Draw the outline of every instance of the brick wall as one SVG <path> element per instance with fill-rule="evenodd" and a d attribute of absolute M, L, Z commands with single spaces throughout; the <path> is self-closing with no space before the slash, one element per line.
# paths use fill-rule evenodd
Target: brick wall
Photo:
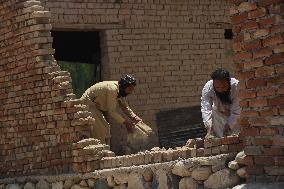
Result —
<path fill-rule="evenodd" d="M 88 128 L 90 120 L 83 108 L 75 107 L 79 102 L 72 99 L 73 97 L 69 74 L 60 70 L 53 58 L 52 39 L 50 35 L 50 13 L 44 10 L 39 1 L 22 1 L 9 0 L 0 2 L 0 16 L 1 20 L 0 27 L 0 123 L 0 176 L 7 176 L 21 174 L 34 174 L 56 172 L 67 172 L 72 170 L 71 143 L 78 140 L 80 132 L 85 130 L 81 126 Z"/>
<path fill-rule="evenodd" d="M 235 34 L 234 43 L 234 48 L 235 54 L 234 59 L 236 63 L 237 75 L 241 79 L 240 88 L 240 94 L 242 111 L 241 116 L 241 132 L 245 139 L 245 152 L 247 156 L 247 160 L 248 170 L 251 175 L 251 180 L 264 181 L 272 181 L 281 179 L 280 175 L 284 175 L 283 158 L 283 146 L 284 137 L 283 128 L 284 124 L 283 109 L 284 102 L 283 89 L 284 77 L 283 73 L 284 53 L 283 17 L 284 9 L 284 3 L 280 0 L 259 0 L 257 1 L 234 1 L 230 11 L 232 18 L 233 30 Z"/>
<path fill-rule="evenodd" d="M 77 30 L 82 31 L 97 30 L 101 31 L 102 63 L 104 80 L 118 80 L 124 73 L 132 73 L 138 78 L 138 85 L 134 95 L 130 96 L 130 104 L 149 125 L 156 126 L 156 113 L 163 109 L 172 109 L 200 105 L 201 90 L 213 69 L 220 66 L 230 68 L 232 62 L 231 55 L 231 40 L 224 40 L 224 28 L 231 28 L 229 13 L 229 3 L 222 0 L 204 0 L 200 1 L 176 0 L 165 1 L 127 0 L 116 1 L 112 0 L 101 1 L 97 0 L 73 1 L 66 0 L 54 1 L 42 0 L 46 9 L 51 11 L 51 23 L 54 30 Z"/>

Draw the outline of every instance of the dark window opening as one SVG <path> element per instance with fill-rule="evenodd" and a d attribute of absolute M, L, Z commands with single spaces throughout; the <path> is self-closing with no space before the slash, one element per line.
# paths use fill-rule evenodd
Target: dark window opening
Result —
<path fill-rule="evenodd" d="M 201 109 L 199 105 L 194 107 L 182 108 L 171 110 L 166 111 L 162 111 L 157 114 L 157 125 L 159 141 L 161 147 L 172 148 L 185 145 L 188 139 L 204 137 L 207 132 L 204 126 L 202 118 Z"/>
<path fill-rule="evenodd" d="M 51 34 L 53 38 L 53 47 L 55 50 L 55 58 L 60 66 L 61 70 L 67 71 L 71 74 L 73 90 L 77 98 L 81 97 L 85 90 L 95 83 L 101 81 L 101 58 L 100 41 L 99 32 L 87 32 L 65 31 L 52 31 Z"/>
<path fill-rule="evenodd" d="M 232 29 L 225 29 L 224 35 L 225 39 L 233 39 L 233 34 Z"/>

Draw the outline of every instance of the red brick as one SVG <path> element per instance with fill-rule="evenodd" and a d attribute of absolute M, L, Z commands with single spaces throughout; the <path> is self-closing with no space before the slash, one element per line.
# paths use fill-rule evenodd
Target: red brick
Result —
<path fill-rule="evenodd" d="M 250 60 L 252 58 L 252 54 L 247 52 L 242 52 L 244 53 L 238 53 L 234 55 L 234 61 L 238 61 L 236 62 L 243 60 Z"/>
<path fill-rule="evenodd" d="M 235 43 L 234 42 L 233 47 L 234 52 L 238 52 L 242 50 L 242 43 Z"/>
<path fill-rule="evenodd" d="M 277 108 L 269 107 L 269 109 L 263 110 L 263 109 L 259 111 L 261 117 L 262 116 L 271 116 L 278 115 L 278 109 Z"/>
<path fill-rule="evenodd" d="M 284 147 L 284 137 L 273 137 L 272 139 L 273 145 L 281 146 Z"/>
<path fill-rule="evenodd" d="M 249 105 L 248 101 L 245 101 L 241 99 L 240 104 L 239 102 L 241 108 L 242 107 L 248 107 L 248 103 Z"/>
<path fill-rule="evenodd" d="M 269 35 L 270 33 L 269 29 L 259 29 L 255 31 L 253 35 L 253 38 L 256 39 L 264 37 Z"/>
<path fill-rule="evenodd" d="M 237 78 L 243 80 L 247 79 L 251 79 L 255 77 L 254 71 L 247 71 L 245 72 L 238 72 L 237 74 Z"/>
<path fill-rule="evenodd" d="M 275 24 L 276 22 L 277 21 L 275 16 L 273 16 L 273 17 L 261 19 L 259 22 L 260 29 L 261 28 L 269 27 L 271 25 Z"/>
<path fill-rule="evenodd" d="M 252 50 L 261 48 L 262 45 L 260 40 L 255 40 L 253 41 L 248 43 L 244 43 L 243 49 L 246 50 Z"/>
<path fill-rule="evenodd" d="M 266 59 L 264 63 L 267 65 L 278 64 L 283 63 L 284 61 L 284 53 L 279 53 L 281 54 L 276 54 Z"/>
<path fill-rule="evenodd" d="M 237 25 L 233 25 L 232 28 L 232 32 L 235 34 L 240 33 L 241 29 L 241 24 Z"/>
<path fill-rule="evenodd" d="M 263 136 L 272 136 L 276 134 L 277 132 L 278 131 L 274 128 L 261 128 L 260 131 L 260 135 Z"/>
<path fill-rule="evenodd" d="M 277 166 L 281 165 L 280 166 L 282 165 L 283 167 L 284 163 L 284 157 L 275 157 L 274 159 L 276 167 Z"/>
<path fill-rule="evenodd" d="M 241 99 L 245 99 L 254 98 L 256 97 L 256 92 L 255 91 L 241 90 L 239 92 L 239 96 Z"/>
<path fill-rule="evenodd" d="M 281 95 L 284 94 L 284 84 L 280 85 L 280 86 L 277 91 L 277 94 Z"/>
<path fill-rule="evenodd" d="M 241 25 L 241 29 L 247 31 L 257 29 L 259 28 L 258 23 L 255 21 L 249 21 Z"/>
<path fill-rule="evenodd" d="M 243 42 L 244 40 L 244 35 L 242 34 L 237 34 L 239 35 L 234 35 L 234 40 L 233 38 L 234 43 L 239 42 Z"/>
<path fill-rule="evenodd" d="M 265 99 L 253 99 L 255 100 L 251 100 L 249 103 L 249 106 L 254 107 L 262 107 L 267 106 L 267 100 Z"/>
<path fill-rule="evenodd" d="M 266 66 L 265 67 L 261 67 L 256 69 L 255 73 L 256 77 L 262 77 L 273 76 L 274 74 L 274 67 L 270 67 Z"/>
<path fill-rule="evenodd" d="M 279 84 L 280 86 L 283 82 L 284 84 L 284 75 L 280 74 L 281 75 L 276 75 L 275 77 L 269 78 L 267 80 L 267 87 L 279 87 Z"/>
<path fill-rule="evenodd" d="M 223 145 L 230 144 L 236 144 L 240 142 L 239 139 L 239 137 L 237 136 L 230 136 L 222 138 L 222 143 Z"/>
<path fill-rule="evenodd" d="M 277 34 L 277 35 L 263 39 L 263 45 L 266 46 L 273 46 L 284 42 L 284 38 L 283 35 L 279 34 Z"/>
<path fill-rule="evenodd" d="M 284 44 L 281 44 L 273 47 L 273 51 L 275 54 L 279 53 L 283 53 L 284 51 Z"/>
<path fill-rule="evenodd" d="M 244 157 L 244 165 L 249 166 L 253 166 L 254 164 L 253 157 L 251 156 L 248 156 Z"/>
<path fill-rule="evenodd" d="M 275 162 L 271 160 L 271 156 L 255 156 L 254 159 L 255 164 L 258 165 L 273 165 L 274 163 Z"/>
<path fill-rule="evenodd" d="M 259 6 L 267 6 L 279 3 L 283 0 L 259 0 L 258 3 Z"/>
<path fill-rule="evenodd" d="M 258 112 L 254 110 L 242 110 L 241 112 L 241 116 L 250 117 L 255 117 L 259 116 Z"/>
<path fill-rule="evenodd" d="M 247 118 L 243 116 L 238 120 L 238 124 L 239 122 L 240 126 L 245 127 L 249 126 L 249 123 L 248 118 Z"/>
<path fill-rule="evenodd" d="M 251 125 L 254 126 L 267 126 L 268 124 L 268 122 L 265 118 L 259 117 L 252 119 L 250 122 Z"/>
<path fill-rule="evenodd" d="M 264 173 L 264 169 L 263 166 L 258 167 L 256 166 L 248 166 L 247 168 L 246 166 L 247 173 L 250 175 L 260 175 Z"/>
<path fill-rule="evenodd" d="M 242 0 L 228 0 L 229 3 L 232 4 L 238 5 L 239 4 L 244 1 Z"/>
<path fill-rule="evenodd" d="M 271 26 L 270 33 L 270 34 L 281 33 L 282 32 L 284 27 L 280 25 L 276 25 L 272 27 Z"/>
<path fill-rule="evenodd" d="M 255 145 L 257 145 L 270 146 L 272 143 L 272 141 L 268 138 L 255 138 Z"/>
<path fill-rule="evenodd" d="M 267 12 L 266 9 L 261 7 L 262 8 L 258 8 L 257 10 L 249 12 L 248 17 L 250 19 L 260 18 L 261 17 L 266 16 Z"/>
<path fill-rule="evenodd" d="M 277 4 L 279 5 L 274 5 L 269 7 L 269 11 L 273 14 L 280 14 L 284 12 L 284 5 L 282 4 Z"/>
<path fill-rule="evenodd" d="M 272 106 L 279 105 L 283 105 L 284 103 L 284 96 L 278 96 L 280 97 L 275 97 L 271 99 L 268 99 L 268 105 Z"/>
<path fill-rule="evenodd" d="M 236 71 L 242 71 L 244 67 L 244 63 L 236 63 L 238 64 L 234 64 L 234 67 Z"/>
<path fill-rule="evenodd" d="M 264 57 L 268 57 L 272 55 L 272 49 L 268 48 L 264 48 L 260 49 L 253 54 L 253 58 L 255 59 Z"/>
<path fill-rule="evenodd" d="M 261 59 L 257 60 L 255 60 L 251 62 L 247 62 L 244 64 L 244 68 L 247 69 L 249 69 L 263 66 L 263 60 Z"/>
<path fill-rule="evenodd" d="M 263 149 L 264 155 L 272 156 L 283 155 L 283 148 L 279 148 L 275 147 L 276 148 L 265 148 Z"/>
<path fill-rule="evenodd" d="M 257 92 L 257 96 L 260 97 L 267 96 L 267 97 L 275 95 L 275 89 L 262 89 Z"/>
<path fill-rule="evenodd" d="M 246 82 L 246 86 L 249 88 L 253 88 L 266 86 L 266 81 L 263 79 L 251 79 Z"/>
<path fill-rule="evenodd" d="M 256 3 L 244 2 L 242 2 L 238 7 L 239 12 L 251 11 L 256 9 L 257 7 Z"/>
<path fill-rule="evenodd" d="M 243 136 L 259 136 L 259 129 L 257 128 L 251 128 L 241 127 L 241 131 L 240 135 Z"/>
<path fill-rule="evenodd" d="M 238 15 L 233 15 L 232 18 L 232 23 L 233 25 L 241 23 L 247 20 L 248 16 L 248 14 L 247 13 L 243 13 Z"/>
<path fill-rule="evenodd" d="M 284 105 L 283 107 L 279 107 L 279 108 L 278 111 L 279 109 L 279 114 L 282 115 L 284 115 Z"/>

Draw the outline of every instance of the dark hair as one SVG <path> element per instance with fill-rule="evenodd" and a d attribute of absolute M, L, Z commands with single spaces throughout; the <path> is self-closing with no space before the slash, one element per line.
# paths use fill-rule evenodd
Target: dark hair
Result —
<path fill-rule="evenodd" d="M 227 70 L 220 68 L 216 69 L 211 75 L 211 78 L 214 80 L 226 80 L 230 82 L 231 76 L 230 78 L 230 74 Z"/>
<path fill-rule="evenodd" d="M 129 75 L 125 75 L 124 77 L 120 79 L 119 84 L 120 87 L 124 88 L 130 85 L 132 85 L 136 86 L 136 80 L 133 76 Z"/>

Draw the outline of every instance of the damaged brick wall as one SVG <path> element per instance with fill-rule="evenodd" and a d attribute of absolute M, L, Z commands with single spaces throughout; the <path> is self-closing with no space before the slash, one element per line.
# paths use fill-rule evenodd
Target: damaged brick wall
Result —
<path fill-rule="evenodd" d="M 232 17 L 233 30 L 235 34 L 234 41 L 234 47 L 235 54 L 234 59 L 236 63 L 237 75 L 240 79 L 240 94 L 242 111 L 241 116 L 241 133 L 245 138 L 245 149 L 247 169 L 250 175 L 252 180 L 261 181 L 273 181 L 282 179 L 281 175 L 284 175 L 283 161 L 284 133 L 283 134 L 284 118 L 283 108 L 284 102 L 284 64 L 284 37 L 283 33 L 284 29 L 284 23 L 283 19 L 284 9 L 284 2 L 281 0 L 264 0 L 248 1 L 232 0 L 233 4 L 230 12 Z"/>
<path fill-rule="evenodd" d="M 7 176 L 21 174 L 30 174 L 68 172 L 73 170 L 72 164 L 73 160 L 71 154 L 72 146 L 72 142 L 77 141 L 80 136 L 78 132 L 84 130 L 89 127 L 89 120 L 84 109 L 75 107 L 79 102 L 70 100 L 74 97 L 70 81 L 69 73 L 61 71 L 53 58 L 52 39 L 50 35 L 50 13 L 44 10 L 39 1 L 31 1 L 7 0 L 0 3 L 0 102 L 0 176 Z"/>
<path fill-rule="evenodd" d="M 229 3 L 223 0 L 195 0 L 191 1 L 185 0 L 162 0 L 158 1 L 134 0 L 124 0 L 120 1 L 110 0 L 101 1 L 97 0 L 72 1 L 66 0 L 54 1 L 42 0 L 45 8 L 51 12 L 51 23 L 54 30 L 69 31 L 69 30 L 86 31 L 96 30 L 101 32 L 102 63 L 103 75 L 103 80 L 116 80 L 126 73 L 132 73 L 138 78 L 138 84 L 135 93 L 129 97 L 131 105 L 147 124 L 156 127 L 156 114 L 162 109 L 172 109 L 195 106 L 200 104 L 200 97 L 202 88 L 214 68 L 222 66 L 230 69 L 232 64 L 231 53 L 232 41 L 224 39 L 224 29 L 230 29 Z"/>

